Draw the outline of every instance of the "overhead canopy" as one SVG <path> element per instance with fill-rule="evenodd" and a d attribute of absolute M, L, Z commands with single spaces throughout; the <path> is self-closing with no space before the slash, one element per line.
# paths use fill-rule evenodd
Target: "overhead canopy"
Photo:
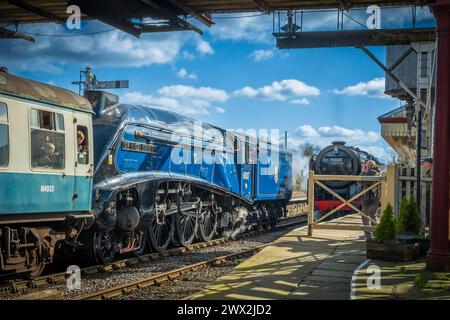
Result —
<path fill-rule="evenodd" d="M 209 27 L 214 23 L 210 15 L 216 13 L 243 12 L 268 12 L 291 9 L 318 9 L 367 7 L 371 5 L 388 6 L 413 5 L 426 5 L 428 1 L 422 0 L 322 0 L 315 1 L 309 0 L 292 1 L 284 0 L 94 0 L 43 0 L 0 0 L 0 24 L 15 24 L 39 22 L 65 22 L 69 15 L 67 11 L 68 5 L 76 5 L 80 7 L 83 19 L 96 19 L 128 33 L 138 36 L 142 33 L 147 32 L 190 30 L 202 33 L 200 29 L 186 20 L 186 17 L 192 17 Z M 138 20 L 148 18 L 164 22 L 160 24 L 146 24 Z"/>

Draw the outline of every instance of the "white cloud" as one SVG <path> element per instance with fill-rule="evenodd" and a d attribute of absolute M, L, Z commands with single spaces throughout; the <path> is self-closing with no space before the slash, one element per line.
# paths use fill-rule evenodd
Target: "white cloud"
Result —
<path fill-rule="evenodd" d="M 380 134 L 374 131 L 365 131 L 361 129 L 351 129 L 342 127 L 337 125 L 331 126 L 321 126 L 316 128 L 310 125 L 306 124 L 298 127 L 292 136 L 294 145 L 300 145 L 306 142 L 312 143 L 321 147 L 327 146 L 334 141 L 344 141 L 350 145 L 372 145 L 382 141 Z"/>
<path fill-rule="evenodd" d="M 249 57 L 253 60 L 257 62 L 270 59 L 274 57 L 274 53 L 273 50 L 269 49 L 267 50 L 255 50 L 251 53 Z"/>
<path fill-rule="evenodd" d="M 243 41 L 266 43 L 270 43 L 273 39 L 272 30 L 272 17 L 269 15 L 257 15 L 246 13 L 233 14 L 233 17 L 240 17 L 235 19 L 227 18 L 227 15 L 216 15 L 214 16 L 216 24 L 208 31 L 213 37 L 215 39 L 220 40 Z"/>
<path fill-rule="evenodd" d="M 331 137 L 335 138 L 336 137 L 350 139 L 354 141 L 362 141 L 368 143 L 378 141 L 380 138 L 379 134 L 373 131 L 368 131 L 366 132 L 360 129 L 348 129 L 336 125 L 332 126 L 323 126 L 318 129 L 320 133 L 323 137 Z"/>
<path fill-rule="evenodd" d="M 63 25 L 47 23 L 37 24 L 21 25 L 19 31 L 31 33 L 51 35 L 68 35 L 63 37 L 36 37 L 36 43 L 18 40 L 5 40 L 0 43 L 0 58 L 3 64 L 7 66 L 12 70 L 29 71 L 38 71 L 48 73 L 62 73 L 66 66 L 77 66 L 81 68 L 88 65 L 94 68 L 101 67 L 108 67 L 139 68 L 159 64 L 169 64 L 179 58 L 190 59 L 197 58 L 194 54 L 201 55 L 213 54 L 213 50 L 209 44 L 193 33 L 181 33 L 177 32 L 167 33 L 144 34 L 138 39 L 121 31 L 117 30 L 83 36 L 75 36 L 67 31 Z M 110 26 L 97 22 L 87 22 L 86 27 L 79 33 L 86 33 L 110 29 Z"/>
<path fill-rule="evenodd" d="M 197 75 L 196 75 L 192 73 L 188 73 L 186 69 L 185 68 L 181 68 L 177 73 L 177 76 L 182 79 L 198 80 L 197 79 Z"/>
<path fill-rule="evenodd" d="M 128 92 L 121 97 L 121 101 L 128 103 L 137 104 L 156 107 L 187 115 L 207 114 L 212 110 L 219 113 L 224 112 L 223 108 L 213 106 L 214 103 L 221 103 L 226 102 L 229 98 L 228 94 L 222 90 L 209 87 L 196 87 L 180 85 L 164 86 L 151 94 L 145 94 L 141 92 Z"/>
<path fill-rule="evenodd" d="M 221 107 L 216 107 L 215 110 L 215 112 L 223 114 L 221 113 L 225 113 L 225 109 Z"/>
<path fill-rule="evenodd" d="M 215 52 L 214 51 L 210 44 L 207 42 L 203 40 L 199 40 L 196 47 L 197 52 L 198 52 L 203 55 L 211 55 Z"/>
<path fill-rule="evenodd" d="M 288 102 L 290 103 L 300 105 L 309 105 L 310 103 L 310 101 L 306 98 L 302 98 L 300 99 L 293 99 Z"/>
<path fill-rule="evenodd" d="M 390 99 L 390 96 L 384 94 L 385 88 L 385 78 L 376 78 L 371 80 L 367 82 L 360 82 L 355 85 L 349 86 L 341 90 L 334 89 L 334 93 L 338 95 L 361 96 L 365 96 L 373 98 L 386 99 Z"/>
<path fill-rule="evenodd" d="M 302 125 L 298 127 L 296 133 L 298 133 L 300 136 L 305 137 L 311 138 L 312 137 L 318 137 L 320 136 L 316 129 L 315 129 L 310 125 Z"/>
<path fill-rule="evenodd" d="M 276 81 L 269 85 L 258 88 L 253 88 L 248 86 L 235 91 L 233 94 L 236 96 L 241 96 L 266 100 L 285 101 L 295 104 L 309 104 L 308 100 L 303 97 L 308 96 L 316 96 L 320 95 L 320 91 L 317 87 L 310 86 L 301 81 L 293 79 L 286 79 L 288 80 Z"/>

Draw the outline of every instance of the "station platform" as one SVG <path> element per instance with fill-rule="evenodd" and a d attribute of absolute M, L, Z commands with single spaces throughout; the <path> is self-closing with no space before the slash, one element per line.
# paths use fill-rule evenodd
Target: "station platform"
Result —
<path fill-rule="evenodd" d="M 195 295 L 191 299 L 207 300 L 212 299 L 222 300 L 243 299 L 274 299 L 278 300 L 309 299 L 317 300 L 330 299 L 350 299 L 352 276 L 360 264 L 366 260 L 366 249 L 365 238 L 361 230 L 362 224 L 360 215 L 351 215 L 339 219 L 339 223 L 349 227 L 343 230 L 316 229 L 312 237 L 307 237 L 307 228 L 303 227 L 292 231 L 281 237 L 255 255 L 240 264 L 230 273 L 220 278 Z"/>
<path fill-rule="evenodd" d="M 376 260 L 371 260 L 367 261 L 366 267 L 360 269 L 355 272 L 352 283 L 352 295 L 353 299 L 363 300 L 372 299 L 382 300 L 386 299 L 393 300 L 450 300 L 450 271 L 444 272 L 434 272 L 426 269 L 425 256 L 418 260 L 409 262 L 392 262 Z M 367 272 L 369 268 L 374 266 L 378 267 L 380 271 L 380 282 L 378 287 L 368 287 L 367 282 L 372 283 L 370 278 L 374 272 Z"/>

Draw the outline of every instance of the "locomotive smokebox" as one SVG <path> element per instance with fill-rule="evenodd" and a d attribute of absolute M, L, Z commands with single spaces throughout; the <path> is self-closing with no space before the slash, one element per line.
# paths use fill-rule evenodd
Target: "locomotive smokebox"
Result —
<path fill-rule="evenodd" d="M 122 209 L 117 213 L 117 222 L 118 226 L 121 230 L 130 231 L 134 230 L 138 225 L 140 221 L 140 216 L 138 210 L 134 207 L 129 206 Z"/>
<path fill-rule="evenodd" d="M 341 141 L 334 141 L 333 143 L 320 151 L 315 162 L 315 172 L 319 174 L 330 175 L 359 175 L 361 168 L 360 160 L 357 154 L 353 148 L 345 146 L 345 142 Z M 346 181 L 326 181 L 327 185 L 334 188 L 342 188 L 352 184 L 352 182 Z"/>

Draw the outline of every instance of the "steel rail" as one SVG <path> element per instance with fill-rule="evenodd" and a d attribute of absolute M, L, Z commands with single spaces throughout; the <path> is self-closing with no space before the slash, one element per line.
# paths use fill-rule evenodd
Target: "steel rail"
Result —
<path fill-rule="evenodd" d="M 164 282 L 173 280 L 188 272 L 196 271 L 211 266 L 219 265 L 232 260 L 252 255 L 270 244 L 269 242 L 258 246 L 254 248 L 245 250 L 240 252 L 207 260 L 158 274 L 126 284 L 124 284 L 97 292 L 79 297 L 75 298 L 75 300 L 109 300 L 123 295 L 127 295 L 133 292 L 148 287 L 158 285 Z"/>

